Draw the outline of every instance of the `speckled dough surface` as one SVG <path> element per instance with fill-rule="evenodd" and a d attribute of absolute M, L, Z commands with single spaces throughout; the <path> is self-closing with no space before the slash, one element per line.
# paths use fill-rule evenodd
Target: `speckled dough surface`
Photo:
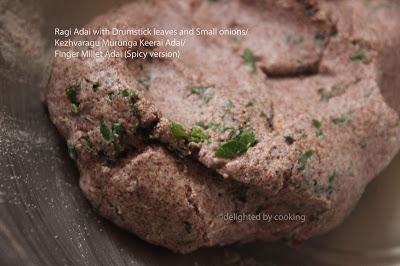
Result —
<path fill-rule="evenodd" d="M 138 1 L 94 19 L 87 27 L 129 28 L 152 27 L 160 29 L 205 28 L 249 29 L 248 36 L 195 36 L 187 38 L 179 59 L 162 58 L 149 60 L 113 58 L 94 58 L 55 59 L 45 97 L 51 119 L 67 141 L 70 155 L 75 160 L 80 172 L 82 190 L 100 214 L 149 242 L 183 253 L 192 251 L 202 246 L 223 245 L 240 241 L 263 240 L 296 243 L 325 232 L 340 224 L 356 203 L 368 183 L 389 163 L 400 147 L 400 126 L 398 114 L 386 104 L 380 92 L 378 63 L 380 51 L 391 41 L 399 26 L 397 8 L 388 8 L 390 1 L 363 2 L 359 1 L 244 1 L 193 1 Z M 287 221 L 226 221 L 220 215 L 233 214 L 288 215 L 306 218 Z M 111 40 L 160 40 L 158 36 L 101 36 Z M 148 47 L 154 51 L 175 50 L 170 47 Z M 87 40 L 97 40 L 100 36 L 88 36 Z M 123 53 L 129 47 L 118 47 Z M 106 47 L 94 47 L 98 52 Z"/>

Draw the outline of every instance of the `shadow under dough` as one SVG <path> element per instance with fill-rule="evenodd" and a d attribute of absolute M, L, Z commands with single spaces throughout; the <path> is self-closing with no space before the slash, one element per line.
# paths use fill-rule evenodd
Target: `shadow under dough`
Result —
<path fill-rule="evenodd" d="M 397 38 L 383 49 L 378 66 L 379 68 L 379 81 L 378 79 L 380 89 L 386 103 L 398 113 L 400 114 L 400 48 L 400 34 Z"/>

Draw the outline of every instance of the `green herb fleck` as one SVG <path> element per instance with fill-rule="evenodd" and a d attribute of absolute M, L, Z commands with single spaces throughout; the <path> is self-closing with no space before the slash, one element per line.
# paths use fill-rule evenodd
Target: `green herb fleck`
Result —
<path fill-rule="evenodd" d="M 228 100 L 225 107 L 226 107 L 227 110 L 231 110 L 234 106 L 233 102 L 229 99 Z"/>
<path fill-rule="evenodd" d="M 209 139 L 209 136 L 204 132 L 203 131 L 200 126 L 194 126 L 191 131 L 190 134 L 190 141 L 196 142 L 197 143 L 205 141 Z"/>
<path fill-rule="evenodd" d="M 129 98 L 130 103 L 131 111 L 132 114 L 135 119 L 135 123 L 134 126 L 137 126 L 139 122 L 139 120 L 138 120 L 140 115 L 136 105 L 135 105 L 138 99 L 138 95 L 133 91 L 128 90 L 127 88 L 122 88 L 124 89 L 120 90 L 119 95 L 120 95 L 125 98 Z"/>
<path fill-rule="evenodd" d="M 201 96 L 204 94 L 207 89 L 206 87 L 197 86 L 193 86 L 190 91 L 190 95 L 193 94 L 195 94 Z"/>
<path fill-rule="evenodd" d="M 193 142 L 199 143 L 202 142 L 209 140 L 209 136 L 204 132 L 200 126 L 194 126 L 189 133 L 185 130 L 183 126 L 175 122 L 171 122 L 170 127 L 171 132 L 174 137 L 182 138 L 188 141 Z"/>
<path fill-rule="evenodd" d="M 255 73 L 256 71 L 256 63 L 255 58 L 252 51 L 248 48 L 247 48 L 244 50 L 243 57 L 245 63 L 249 68 L 251 73 Z"/>
<path fill-rule="evenodd" d="M 104 139 L 109 142 L 112 141 L 113 138 L 111 130 L 108 128 L 103 119 L 101 119 L 100 122 L 100 131 Z"/>
<path fill-rule="evenodd" d="M 130 92 L 129 98 L 130 96 L 130 102 L 133 104 L 137 102 L 138 98 L 138 96 L 135 92 L 131 91 Z"/>
<path fill-rule="evenodd" d="M 254 105 L 254 100 L 250 100 L 245 106 L 247 108 L 255 106 Z"/>
<path fill-rule="evenodd" d="M 188 135 L 186 131 L 183 126 L 175 122 L 171 122 L 170 127 L 171 132 L 174 137 L 184 138 L 188 138 Z"/>
<path fill-rule="evenodd" d="M 207 94 L 207 87 L 198 86 L 194 86 L 192 87 L 191 87 L 189 96 L 192 95 L 196 95 L 206 103 L 207 103 L 212 99 L 212 95 L 211 94 Z"/>
<path fill-rule="evenodd" d="M 331 120 L 335 125 L 345 125 L 349 123 L 353 118 L 353 112 L 348 112 L 338 117 L 332 117 Z"/>
<path fill-rule="evenodd" d="M 333 171 L 332 171 L 328 178 L 328 189 L 327 187 L 328 193 L 331 193 L 333 191 L 333 187 L 334 181 L 336 177 L 337 174 L 335 170 Z"/>
<path fill-rule="evenodd" d="M 122 89 L 119 94 L 123 97 L 129 97 L 130 95 L 129 91 L 126 89 Z"/>
<path fill-rule="evenodd" d="M 79 93 L 82 88 L 82 87 L 81 83 L 80 85 L 73 85 L 69 86 L 66 90 L 66 94 L 69 99 L 71 103 L 76 104 L 78 106 L 79 106 L 79 102 L 77 98 Z"/>
<path fill-rule="evenodd" d="M 111 93 L 110 91 L 107 95 L 107 97 L 110 101 L 114 100 L 115 94 L 115 93 L 113 90 Z"/>
<path fill-rule="evenodd" d="M 68 154 L 71 159 L 75 160 L 77 156 L 76 148 L 75 148 L 74 144 L 70 141 L 68 141 L 67 144 Z"/>
<path fill-rule="evenodd" d="M 235 136 L 234 136 L 228 141 L 219 146 L 219 147 L 215 153 L 216 158 L 217 157 L 224 158 L 233 158 L 241 155 L 247 152 L 248 149 L 256 144 L 255 134 L 251 131 L 247 130 L 247 131 L 240 132 L 240 133 Z"/>
<path fill-rule="evenodd" d="M 109 129 L 102 118 L 100 121 L 100 131 L 104 139 L 108 142 L 113 144 L 114 146 L 115 151 L 118 153 L 122 151 L 123 151 L 122 146 L 126 132 L 124 127 L 119 123 L 113 123 Z"/>
<path fill-rule="evenodd" d="M 224 158 L 233 158 L 240 155 L 244 154 L 247 150 L 246 145 L 236 141 L 230 141 L 221 145 L 215 153 L 216 158 L 217 157 Z"/>
<path fill-rule="evenodd" d="M 97 92 L 100 87 L 100 83 L 98 82 L 94 82 L 96 83 L 93 83 L 92 87 L 92 91 L 95 92 Z"/>
<path fill-rule="evenodd" d="M 309 150 L 303 153 L 302 153 L 298 159 L 298 169 L 301 171 L 303 171 L 306 167 L 308 160 L 312 158 L 314 156 L 315 152 L 311 150 Z"/>
<path fill-rule="evenodd" d="M 71 103 L 71 113 L 73 114 L 77 114 L 79 112 L 79 108 L 77 104 L 73 103 Z"/>
<path fill-rule="evenodd" d="M 251 131 L 245 131 L 238 134 L 238 135 L 233 138 L 234 139 L 241 143 L 245 145 L 247 149 L 248 149 L 256 144 L 256 141 L 254 133 Z"/>
<path fill-rule="evenodd" d="M 321 122 L 317 119 L 313 119 L 312 121 L 312 125 L 317 129 L 316 135 L 318 136 L 316 137 L 322 137 L 323 135 L 322 126 Z"/>
<path fill-rule="evenodd" d="M 111 129 L 112 132 L 114 137 L 113 139 L 119 139 L 121 141 L 123 136 L 124 136 L 126 132 L 125 133 L 125 128 L 121 125 L 123 124 L 117 123 L 113 123 Z"/>
<path fill-rule="evenodd" d="M 367 58 L 367 56 L 365 50 L 361 48 L 358 48 L 351 56 L 350 58 L 352 62 L 362 62 L 366 60 Z"/>

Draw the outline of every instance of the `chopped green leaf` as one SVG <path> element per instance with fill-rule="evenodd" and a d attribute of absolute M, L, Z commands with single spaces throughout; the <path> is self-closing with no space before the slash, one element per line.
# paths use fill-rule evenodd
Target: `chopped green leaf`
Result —
<path fill-rule="evenodd" d="M 321 122 L 319 120 L 315 119 L 313 119 L 312 122 L 313 126 L 318 129 L 322 128 L 321 127 Z"/>
<path fill-rule="evenodd" d="M 245 107 L 247 108 L 255 106 L 254 105 L 254 100 L 250 100 L 246 105 Z"/>
<path fill-rule="evenodd" d="M 73 103 L 71 103 L 71 113 L 73 114 L 77 114 L 79 112 L 79 108 L 77 104 Z"/>
<path fill-rule="evenodd" d="M 237 140 L 246 146 L 246 150 L 247 149 L 255 145 L 256 141 L 254 133 L 251 131 L 243 131 L 238 135 L 233 138 L 233 139 Z"/>
<path fill-rule="evenodd" d="M 73 85 L 69 86 L 66 90 L 66 94 L 69 99 L 71 103 L 78 105 L 79 105 L 79 102 L 77 98 L 78 96 L 79 91 L 82 89 L 82 85 L 81 84 L 79 85 Z"/>
<path fill-rule="evenodd" d="M 101 119 L 100 122 L 100 131 L 104 139 L 109 142 L 112 141 L 113 138 L 111 130 L 108 128 L 103 119 Z"/>
<path fill-rule="evenodd" d="M 306 167 L 308 160 L 312 158 L 314 156 L 315 152 L 311 150 L 309 150 L 303 153 L 302 153 L 298 159 L 298 169 L 301 171 L 303 171 Z"/>
<path fill-rule="evenodd" d="M 170 127 L 171 132 L 174 137 L 185 138 L 189 137 L 186 131 L 183 126 L 175 122 L 171 122 Z"/>
<path fill-rule="evenodd" d="M 333 188 L 334 181 L 336 177 L 337 174 L 335 170 L 329 175 L 328 180 L 328 192 L 332 192 Z"/>
<path fill-rule="evenodd" d="M 112 91 L 107 94 L 107 98 L 111 101 L 113 100 L 115 96 L 115 92 L 113 91 Z"/>
<path fill-rule="evenodd" d="M 102 118 L 100 121 L 100 131 L 104 139 L 108 142 L 113 144 L 116 152 L 119 153 L 123 151 L 122 147 L 124 140 L 125 135 L 126 133 L 125 129 L 122 124 L 118 123 L 113 123 L 109 129 Z"/>
<path fill-rule="evenodd" d="M 190 134 L 190 141 L 196 142 L 197 143 L 205 141 L 209 139 L 209 136 L 198 126 L 194 126 L 191 131 Z"/>
<path fill-rule="evenodd" d="M 351 121 L 353 117 L 353 112 L 348 112 L 338 117 L 332 117 L 331 120 L 334 124 L 339 125 L 345 125 Z"/>
<path fill-rule="evenodd" d="M 228 100 L 226 103 L 226 106 L 225 106 L 227 110 L 231 110 L 234 106 L 233 102 L 229 99 Z"/>
<path fill-rule="evenodd" d="M 68 153 L 69 157 L 74 160 L 76 159 L 77 154 L 76 149 L 74 145 L 71 141 L 68 141 L 67 143 Z"/>
<path fill-rule="evenodd" d="M 256 71 L 256 61 L 252 51 L 248 48 L 247 48 L 244 50 L 243 57 L 245 63 L 249 68 L 251 73 L 255 73 Z"/>
<path fill-rule="evenodd" d="M 206 87 L 198 86 L 193 86 L 192 88 L 191 86 L 190 94 L 203 95 L 207 89 Z"/>
<path fill-rule="evenodd" d="M 260 117 L 267 119 L 268 117 L 268 115 L 263 111 L 260 112 Z"/>
<path fill-rule="evenodd" d="M 137 104 L 136 103 L 138 99 L 138 95 L 133 91 L 123 88 L 119 93 L 122 97 L 127 98 L 129 97 L 131 112 L 133 116 L 134 120 L 134 127 L 135 127 L 139 124 L 139 120 L 140 114 L 135 104 Z"/>
<path fill-rule="evenodd" d="M 248 150 L 244 144 L 237 141 L 232 140 L 230 141 L 225 143 L 221 145 L 215 153 L 216 158 L 217 157 L 224 158 L 233 158 L 243 154 Z"/>
<path fill-rule="evenodd" d="M 138 96 L 135 92 L 131 91 L 130 94 L 130 100 L 132 104 L 136 103 L 138 99 Z"/>
<path fill-rule="evenodd" d="M 130 95 L 129 91 L 126 89 L 122 89 L 119 94 L 123 97 L 129 97 Z"/>
<path fill-rule="evenodd" d="M 208 88 L 207 87 L 197 86 L 192 86 L 190 90 L 190 94 L 188 95 L 196 95 L 206 103 L 207 103 L 212 99 L 212 95 L 207 93 Z"/>
<path fill-rule="evenodd" d="M 362 62 L 366 60 L 367 58 L 367 56 L 365 50 L 362 48 L 358 48 L 351 56 L 351 58 L 350 56 L 351 61 L 356 62 Z"/>
<path fill-rule="evenodd" d="M 113 123 L 111 128 L 113 135 L 114 136 L 119 139 L 121 139 L 122 135 L 123 137 L 125 133 L 125 129 L 122 124 L 118 123 Z"/>
<path fill-rule="evenodd" d="M 318 136 L 316 137 L 321 137 L 323 136 L 322 125 L 320 121 L 316 119 L 313 119 L 312 122 L 313 126 L 317 129 L 316 135 Z"/>
<path fill-rule="evenodd" d="M 233 158 L 241 155 L 247 152 L 248 149 L 256 144 L 256 141 L 254 133 L 250 131 L 245 131 L 241 132 L 237 135 L 233 137 L 228 141 L 219 146 L 219 147 L 215 153 L 216 158 L 217 157 L 224 158 Z"/>
<path fill-rule="evenodd" d="M 175 122 L 171 122 L 170 127 L 171 132 L 174 137 L 182 138 L 187 140 L 191 142 L 194 142 L 199 143 L 205 141 L 209 139 L 209 136 L 204 132 L 200 126 L 194 126 L 189 133 L 185 130 L 183 126 Z"/>
<path fill-rule="evenodd" d="M 95 92 L 97 92 L 100 86 L 100 83 L 98 82 L 94 82 L 96 83 L 93 83 L 92 87 L 92 91 Z"/>

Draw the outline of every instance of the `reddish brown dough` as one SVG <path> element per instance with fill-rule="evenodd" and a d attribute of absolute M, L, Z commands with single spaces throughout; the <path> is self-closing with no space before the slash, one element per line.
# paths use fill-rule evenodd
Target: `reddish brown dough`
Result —
<path fill-rule="evenodd" d="M 301 241 L 330 230 L 341 223 L 357 202 L 368 183 L 389 163 L 400 147 L 400 126 L 398 114 L 385 103 L 379 87 L 379 54 L 396 33 L 398 6 L 390 7 L 390 1 L 380 1 L 367 5 L 353 1 L 271 1 L 138 1 L 94 19 L 87 27 L 180 29 L 189 28 L 249 29 L 247 37 L 211 36 L 173 37 L 186 40 L 186 45 L 179 48 L 181 57 L 146 60 L 114 58 L 56 58 L 46 93 L 46 99 L 51 119 L 68 143 L 70 155 L 75 159 L 81 175 L 81 188 L 100 214 L 149 242 L 183 253 L 192 251 L 202 246 L 224 245 L 239 241 L 264 240 Z M 305 221 L 225 221 L 221 216 L 234 213 L 305 216 Z M 253 133 L 255 141 L 235 156 L 219 156 L 222 147 L 244 133 Z M 102 36 L 111 40 L 160 40 L 161 36 Z M 153 51 L 176 51 L 174 47 L 147 47 Z M 106 51 L 106 47 L 94 47 L 94 51 Z M 100 36 L 88 36 L 87 40 L 97 40 Z M 193 130 L 199 131 L 197 139 L 192 135 Z M 183 135 L 176 134 L 174 127 L 182 131 Z M 125 52 L 129 47 L 115 48 Z M 383 8 L 376 9 L 375 4 L 381 4 Z"/>

